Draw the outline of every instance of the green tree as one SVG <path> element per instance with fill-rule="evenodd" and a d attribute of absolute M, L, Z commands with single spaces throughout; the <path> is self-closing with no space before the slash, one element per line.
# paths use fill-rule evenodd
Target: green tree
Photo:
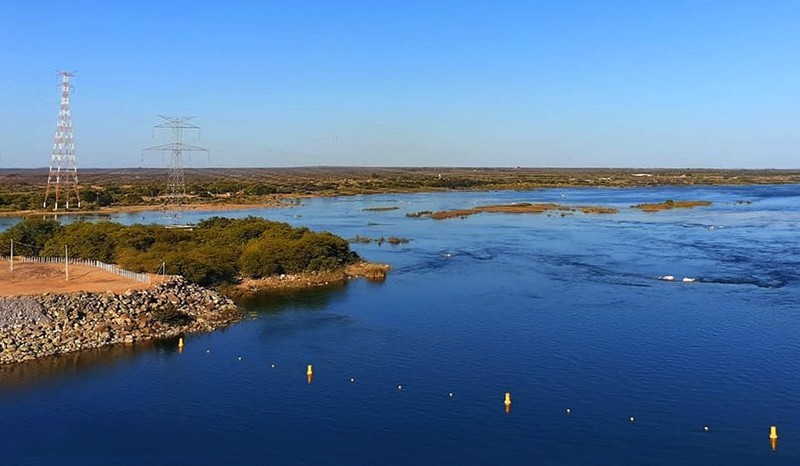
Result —
<path fill-rule="evenodd" d="M 12 239 L 15 244 L 15 254 L 30 256 L 39 256 L 44 247 L 46 242 L 54 236 L 64 228 L 60 223 L 54 220 L 47 220 L 31 218 L 26 218 L 16 224 L 1 234 L 0 235 L 0 254 L 6 255 L 10 254 L 10 243 Z"/>
<path fill-rule="evenodd" d="M 95 223 L 81 221 L 70 224 L 62 228 L 46 242 L 40 255 L 47 256 L 60 256 L 64 254 L 65 246 L 69 247 L 70 256 L 76 258 L 98 260 L 109 263 L 114 262 L 115 258 L 116 242 L 115 238 L 118 232 L 126 228 L 122 225 L 106 221 Z"/>

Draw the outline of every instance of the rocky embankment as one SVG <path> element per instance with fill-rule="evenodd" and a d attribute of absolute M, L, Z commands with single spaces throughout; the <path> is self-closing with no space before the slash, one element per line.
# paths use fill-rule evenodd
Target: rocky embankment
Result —
<path fill-rule="evenodd" d="M 121 294 L 99 293 L 44 294 L 24 297 L 0 298 L 0 364 L 19 362 L 45 356 L 122 343 L 132 343 L 139 340 L 174 337 L 187 333 L 215 330 L 241 318 L 241 312 L 231 300 L 216 292 L 190 283 L 178 276 L 166 282 L 145 290 L 129 291 Z"/>
<path fill-rule="evenodd" d="M 237 285 L 225 290 L 226 294 L 238 297 L 245 297 L 254 295 L 262 292 L 304 289 L 344 283 L 351 279 L 364 278 L 371 281 L 378 282 L 384 281 L 390 268 L 388 264 L 380 264 L 361 261 L 333 271 L 322 271 L 291 275 L 283 275 L 271 276 L 258 279 L 243 278 Z"/>

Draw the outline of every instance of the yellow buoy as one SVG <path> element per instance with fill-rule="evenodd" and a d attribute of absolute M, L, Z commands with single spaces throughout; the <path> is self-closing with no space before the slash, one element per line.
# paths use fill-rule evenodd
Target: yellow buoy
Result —
<path fill-rule="evenodd" d="M 506 406 L 511 405 L 511 394 L 510 392 L 506 392 L 505 394 L 505 398 L 504 403 Z"/>
<path fill-rule="evenodd" d="M 307 375 L 312 375 L 313 373 L 313 369 L 311 364 L 310 363 L 307 367 Z"/>
<path fill-rule="evenodd" d="M 770 434 L 769 434 L 771 449 L 776 452 L 777 446 L 778 436 L 777 431 L 777 427 L 775 426 L 771 426 L 770 429 Z"/>
<path fill-rule="evenodd" d="M 179 337 L 178 346 L 179 348 L 183 348 L 184 346 L 184 341 L 182 337 L 180 339 Z"/>

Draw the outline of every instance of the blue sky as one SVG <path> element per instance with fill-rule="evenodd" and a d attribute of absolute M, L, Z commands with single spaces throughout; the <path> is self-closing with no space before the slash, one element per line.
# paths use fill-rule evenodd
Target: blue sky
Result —
<path fill-rule="evenodd" d="M 142 154 L 141 149 L 165 141 L 153 138 L 151 126 L 159 122 L 156 114 L 193 115 L 203 130 L 198 144 L 213 150 L 209 156 L 193 156 L 192 166 L 407 165 L 466 166 L 759 167 L 798 168 L 800 157 L 800 1 L 765 0 L 747 1 L 477 1 L 435 0 L 353 1 L 62 1 L 0 1 L 0 168 L 48 166 L 58 109 L 58 81 L 54 70 L 74 70 L 73 116 L 79 167 L 162 166 L 161 154 Z"/>

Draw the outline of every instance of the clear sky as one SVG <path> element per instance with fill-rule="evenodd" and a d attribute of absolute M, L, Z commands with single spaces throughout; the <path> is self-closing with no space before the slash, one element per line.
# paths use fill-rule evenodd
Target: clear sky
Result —
<path fill-rule="evenodd" d="M 163 166 L 161 154 L 142 154 L 142 148 L 166 141 L 153 137 L 151 126 L 159 122 L 156 114 L 193 115 L 203 130 L 198 144 L 212 149 L 210 156 L 193 156 L 193 166 L 410 165 L 465 166 L 800 167 L 800 0 L 472 1 L 440 0 L 146 1 L 7 1 L 0 1 L 0 168 L 48 166 L 59 103 L 57 70 L 76 71 L 72 104 L 79 167 Z"/>

